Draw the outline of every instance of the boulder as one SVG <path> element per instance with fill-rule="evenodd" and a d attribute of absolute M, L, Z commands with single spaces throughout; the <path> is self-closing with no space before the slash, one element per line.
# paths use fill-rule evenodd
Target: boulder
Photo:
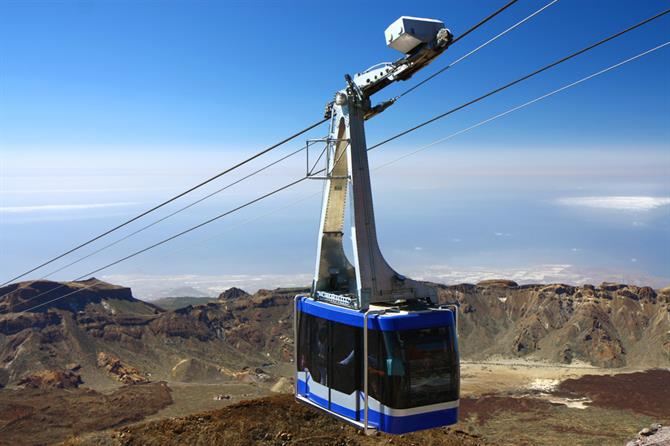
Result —
<path fill-rule="evenodd" d="M 277 382 L 271 387 L 270 391 L 277 393 L 292 393 L 294 390 L 294 386 L 290 380 L 286 377 L 282 377 L 277 380 Z"/>
<path fill-rule="evenodd" d="M 103 368 L 116 380 L 124 384 L 135 384 L 148 383 L 149 381 L 146 377 L 142 375 L 138 369 L 123 363 L 119 358 L 110 354 L 103 352 L 99 352 L 97 359 L 97 363 L 98 367 Z"/>
<path fill-rule="evenodd" d="M 76 388 L 83 383 L 80 375 L 71 371 L 45 370 L 28 375 L 22 378 L 18 383 L 18 385 L 28 388 L 41 389 L 63 389 Z"/>

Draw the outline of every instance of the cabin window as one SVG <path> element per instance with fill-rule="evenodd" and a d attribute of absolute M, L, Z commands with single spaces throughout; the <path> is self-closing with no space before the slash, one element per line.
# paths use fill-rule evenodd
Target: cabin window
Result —
<path fill-rule="evenodd" d="M 360 342 L 360 330 L 355 327 L 331 321 L 332 343 L 331 367 L 332 385 L 333 389 L 347 394 L 351 394 L 359 388 L 360 378 L 359 372 L 361 356 L 361 350 L 356 348 Z"/>
<path fill-rule="evenodd" d="M 454 327 L 435 327 L 428 328 L 384 333 L 386 352 L 386 375 L 384 387 L 391 390 L 384 395 L 384 403 L 395 408 L 407 408 L 439 403 L 459 399 L 458 353 L 454 345 Z"/>
<path fill-rule="evenodd" d="M 297 366 L 298 370 L 303 371 L 307 371 L 311 369 L 310 357 L 309 352 L 311 351 L 309 339 L 309 326 L 312 318 L 310 315 L 301 312 L 299 315 L 299 327 L 297 353 L 298 351 Z"/>
<path fill-rule="evenodd" d="M 375 399 L 385 405 L 392 407 L 393 391 L 392 387 L 393 383 L 393 378 L 389 376 L 387 368 L 388 351 L 386 343 L 387 333 L 375 330 L 369 330 L 368 333 L 369 346 L 368 351 L 368 392 L 370 397 Z M 363 390 L 362 382 L 359 390 Z M 361 341 L 361 352 L 363 347 Z"/>
<path fill-rule="evenodd" d="M 361 387 L 360 365 L 363 352 L 356 346 L 362 346 L 361 336 L 361 330 L 355 327 L 323 319 L 304 313 L 300 313 L 300 321 L 298 337 L 298 369 L 302 371 L 308 371 L 314 381 L 332 388 L 346 394 L 351 394 Z"/>
<path fill-rule="evenodd" d="M 321 384 L 328 385 L 328 351 L 329 347 L 328 336 L 328 321 L 315 317 L 305 313 L 300 313 L 300 319 L 298 339 L 298 369 L 304 371 L 309 372 L 313 380 Z"/>
<path fill-rule="evenodd" d="M 314 380 L 319 383 L 324 385 L 328 385 L 328 369 L 329 337 L 329 321 L 322 319 L 312 317 L 309 325 L 310 339 L 310 348 L 309 352 L 311 365 L 310 372 Z"/>

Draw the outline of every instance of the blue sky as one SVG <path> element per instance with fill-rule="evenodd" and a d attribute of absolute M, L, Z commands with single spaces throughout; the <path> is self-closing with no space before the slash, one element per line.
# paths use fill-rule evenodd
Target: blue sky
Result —
<path fill-rule="evenodd" d="M 384 46 L 383 29 L 401 14 L 439 18 L 457 35 L 505 2 L 501 1 L 341 2 L 336 9 L 321 2 L 257 2 L 5 1 L 0 3 L 0 267 L 3 278 L 25 269 L 158 202 L 320 118 L 324 104 L 343 84 L 343 76 L 400 56 Z M 554 278 L 540 273 L 564 268 L 566 282 L 613 277 L 661 284 L 670 277 L 670 261 L 664 253 L 670 242 L 670 104 L 670 47 L 665 49 L 373 174 L 381 241 L 392 264 L 413 274 L 453 281 L 489 275 Z M 263 286 L 303 280 L 311 274 L 318 218 L 320 184 L 312 182 L 164 249 L 108 271 L 111 277 L 151 288 L 168 277 L 187 277 L 199 289 L 221 287 L 240 276 L 253 286 L 251 278 L 266 275 Z M 370 145 L 666 8 L 665 1 L 562 1 L 405 98 L 366 125 Z M 665 17 L 551 71 L 390 144 L 370 155 L 373 167 L 670 39 L 670 17 Z M 302 158 L 269 171 L 252 184 L 229 191 L 186 214 L 54 276 L 60 279 L 72 278 L 162 237 L 220 212 L 301 174 Z M 523 0 L 453 47 L 424 72 L 377 95 L 379 101 L 398 93 L 547 3 Z M 306 196 L 313 196 L 295 206 L 280 209 Z M 168 251 L 185 247 L 165 261 Z M 309 135 L 322 137 L 325 128 Z"/>

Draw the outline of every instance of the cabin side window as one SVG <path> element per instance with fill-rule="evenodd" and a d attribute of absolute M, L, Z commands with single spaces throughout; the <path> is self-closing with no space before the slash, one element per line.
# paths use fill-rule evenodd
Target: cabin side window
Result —
<path fill-rule="evenodd" d="M 332 380 L 331 387 L 335 390 L 342 392 L 349 395 L 358 390 L 360 381 L 360 373 L 361 351 L 357 347 L 360 342 L 360 329 L 348 325 L 335 322 L 331 322 L 332 343 L 331 356 L 331 372 Z"/>
<path fill-rule="evenodd" d="M 310 348 L 309 353 L 311 366 L 310 371 L 313 380 L 323 385 L 329 385 L 328 375 L 329 337 L 329 321 L 320 318 L 312 317 L 309 324 Z"/>
<path fill-rule="evenodd" d="M 300 371 L 307 371 L 311 370 L 310 356 L 309 353 L 311 351 L 309 339 L 309 328 L 312 317 L 308 314 L 301 312 L 299 314 L 299 324 L 298 341 L 297 350 L 298 354 L 297 363 L 297 369 Z"/>
<path fill-rule="evenodd" d="M 458 353 L 455 347 L 455 335 L 453 327 L 435 327 L 384 333 L 385 343 L 387 351 L 386 364 L 385 388 L 393 389 L 391 393 L 385 392 L 385 404 L 395 408 L 409 408 L 456 400 L 459 394 Z"/>
<path fill-rule="evenodd" d="M 298 338 L 298 370 L 310 372 L 312 380 L 346 394 L 351 394 L 360 388 L 361 376 L 360 371 L 361 357 L 361 350 L 356 346 L 362 346 L 361 339 L 361 330 L 355 327 L 319 318 L 303 312 L 299 315 L 300 320 Z"/>
<path fill-rule="evenodd" d="M 382 338 L 379 331 L 370 329 L 368 332 L 368 393 L 370 397 L 382 402 L 386 399 L 382 395 L 384 388 L 385 372 L 382 364 L 386 355 L 383 347 Z M 363 355 L 363 340 L 361 335 L 360 345 L 359 349 Z M 363 391 L 363 384 L 361 381 L 359 389 Z M 362 328 L 358 330 L 362 333 Z M 363 364 L 360 366 L 362 371 Z"/>
<path fill-rule="evenodd" d="M 300 312 L 300 319 L 298 341 L 298 369 L 307 372 L 311 375 L 312 380 L 324 385 L 328 385 L 328 351 L 329 347 L 328 336 L 328 321 Z"/>

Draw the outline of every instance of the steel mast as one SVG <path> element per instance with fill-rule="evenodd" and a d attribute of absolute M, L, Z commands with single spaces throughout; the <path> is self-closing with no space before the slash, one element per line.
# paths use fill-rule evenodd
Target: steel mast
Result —
<path fill-rule="evenodd" d="M 387 108 L 397 100 L 393 99 L 372 107 L 370 97 L 395 81 L 408 79 L 417 71 L 429 64 L 448 47 L 452 39 L 452 34 L 441 21 L 408 17 L 401 17 L 386 30 L 385 35 L 388 46 L 407 54 L 396 62 L 379 64 L 352 77 L 345 75 L 346 87 L 336 93 L 335 98 L 326 108 L 326 117 L 330 119 L 329 135 L 325 140 L 325 175 L 317 178 L 325 180 L 315 272 L 311 294 L 315 299 L 366 310 L 370 304 L 420 299 L 434 301 L 435 291 L 422 283 L 405 277 L 394 270 L 383 257 L 377 241 L 364 122 Z M 353 250 L 353 263 L 346 257 L 343 244 L 345 211 L 348 196 L 350 197 L 351 239 Z"/>

